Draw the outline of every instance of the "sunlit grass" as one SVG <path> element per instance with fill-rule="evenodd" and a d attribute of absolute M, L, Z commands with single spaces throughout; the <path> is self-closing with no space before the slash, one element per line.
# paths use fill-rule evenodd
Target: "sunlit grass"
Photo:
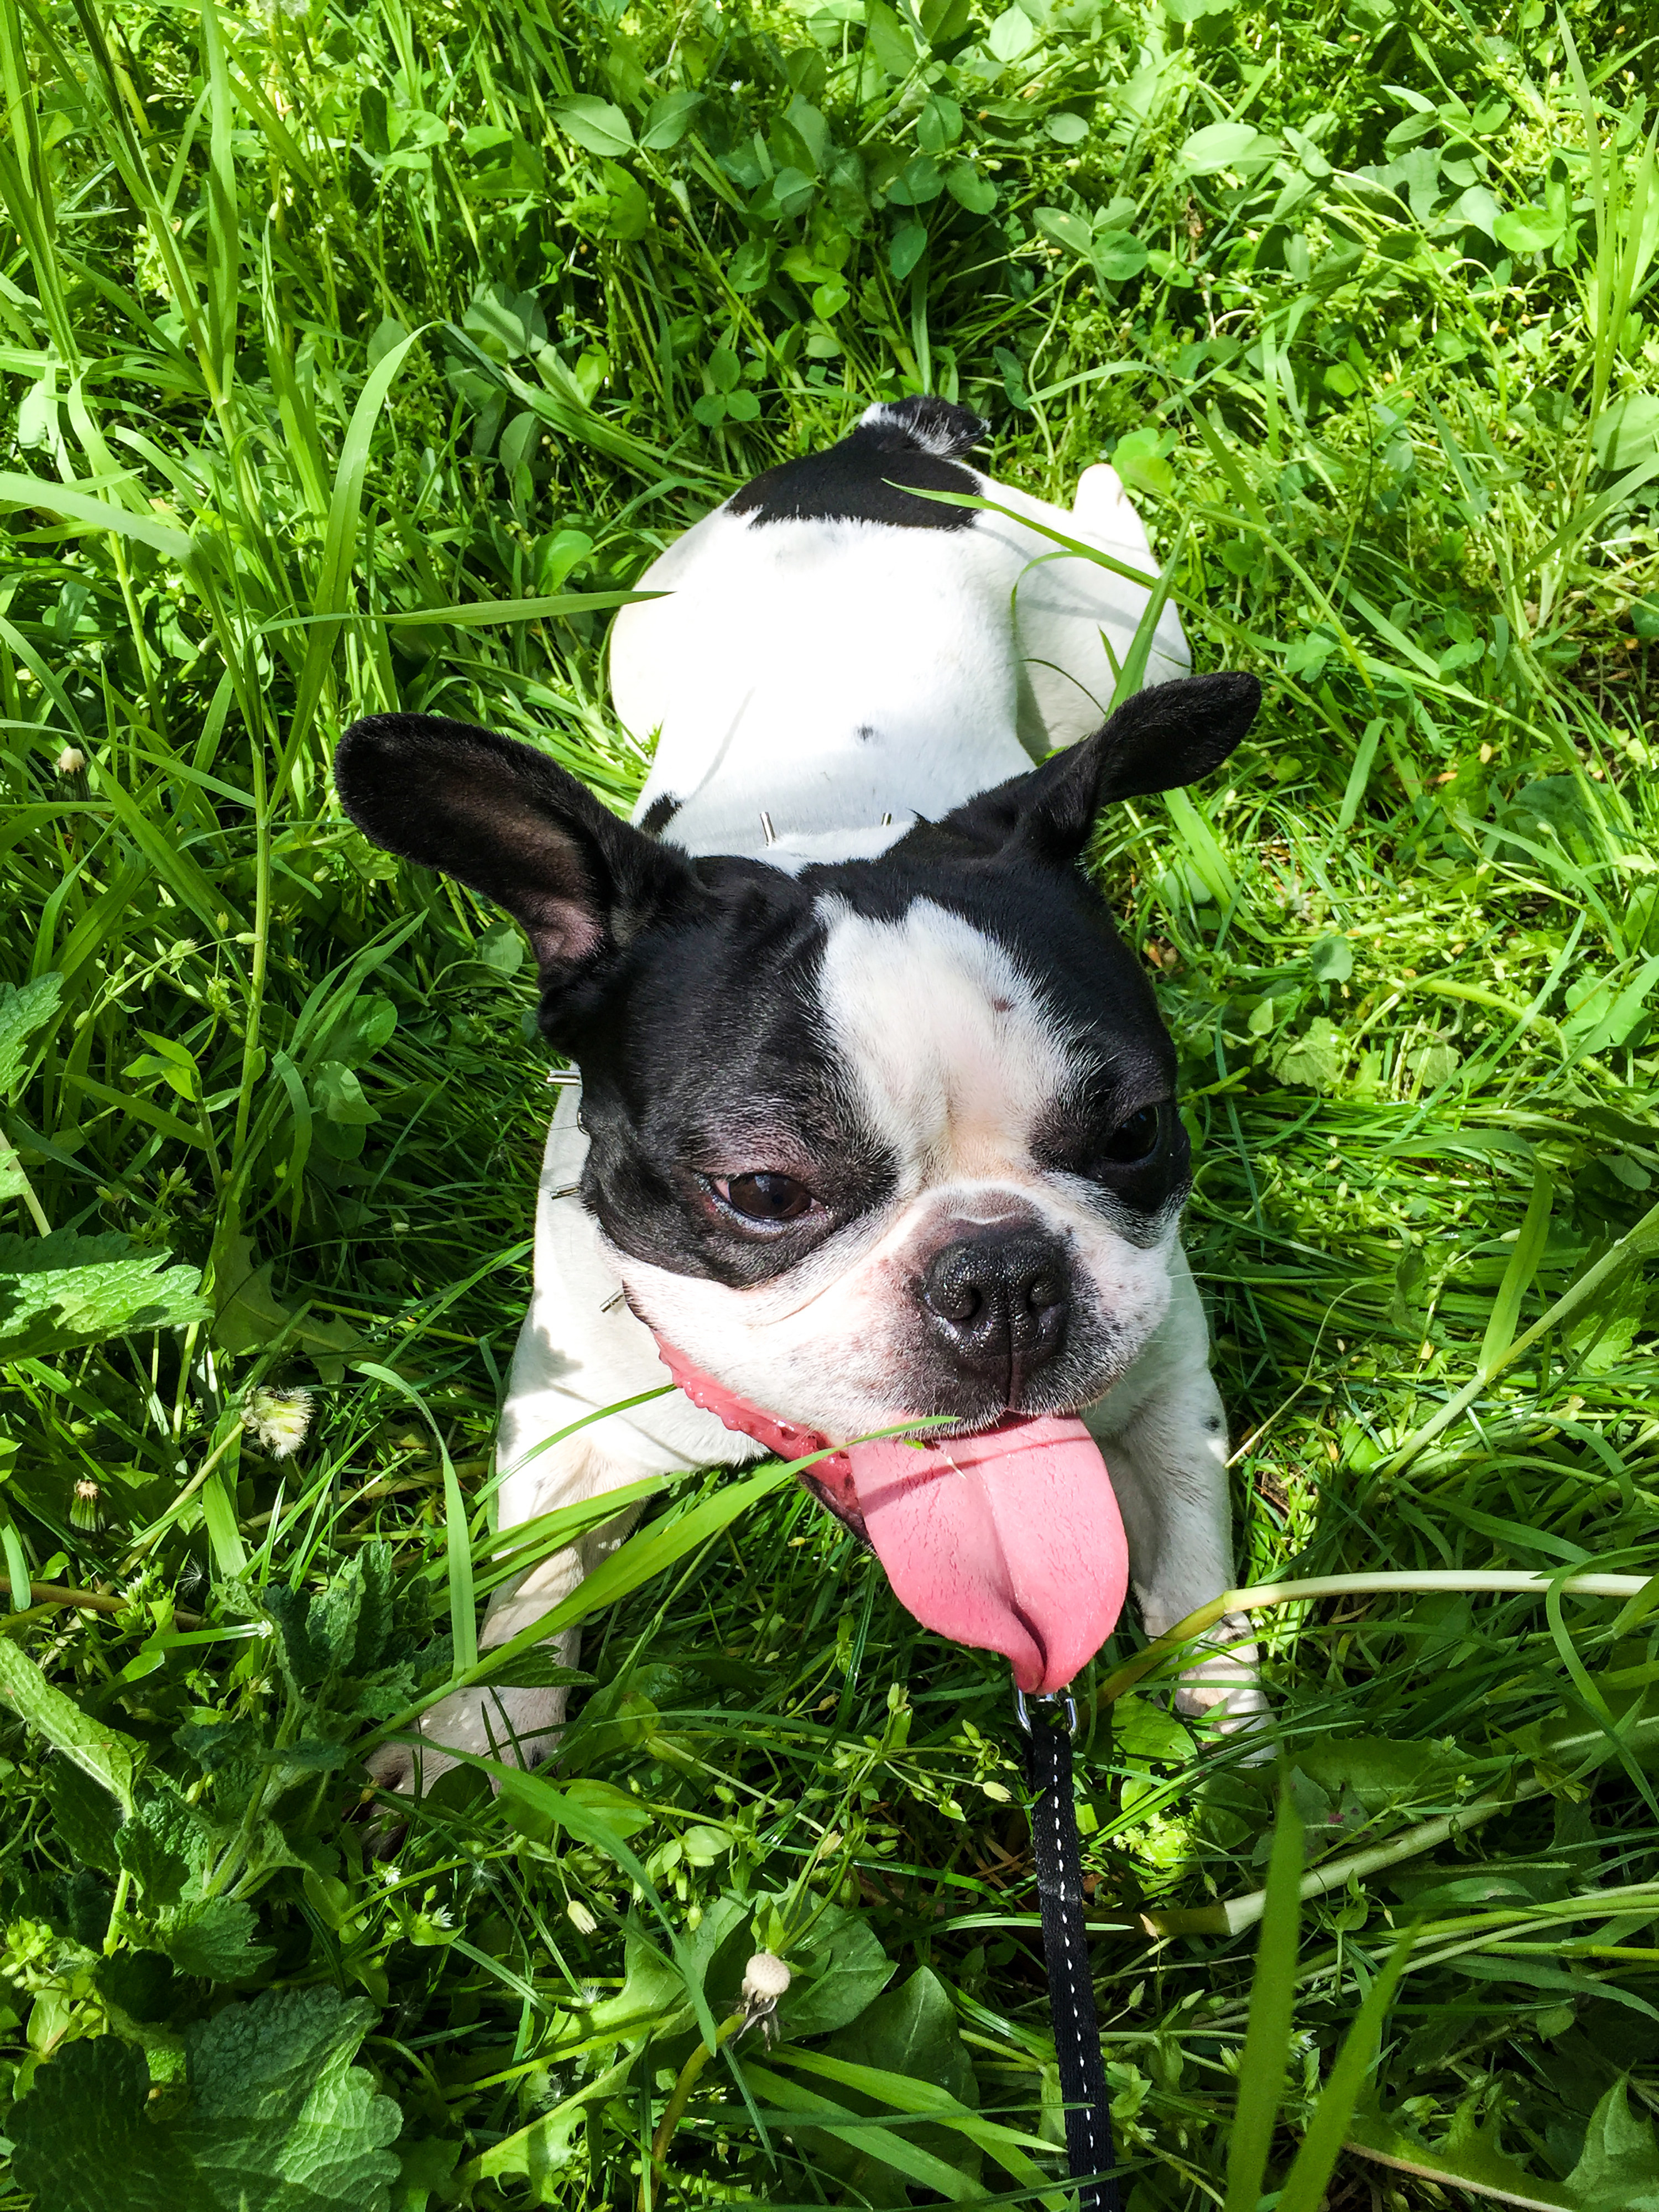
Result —
<path fill-rule="evenodd" d="M 14 1648 L 149 1759 L 147 1804 L 179 1786 L 215 1839 L 191 1884 L 234 1912 L 192 1938 L 33 1725 L 5 1735 L 6 2058 L 19 2092 L 68 2044 L 112 2036 L 167 2081 L 207 2014 L 274 1986 L 365 1999 L 361 2057 L 403 2114 L 401 2182 L 367 2168 L 343 2203 L 632 2204 L 674 2080 L 757 1942 L 787 1950 L 817 2009 L 770 2059 L 747 2040 L 701 2073 L 670 2148 L 668 2197 L 876 2203 L 1035 2189 L 1060 2138 L 1013 1729 L 998 1668 L 921 1635 L 850 1540 L 785 1485 L 728 1522 L 719 1480 L 688 1483 L 647 1520 L 641 1581 L 592 1622 L 555 1802 L 448 1776 L 387 1869 L 365 1857 L 358 1750 L 450 1676 L 489 1563 L 489 1441 L 527 1281 L 531 1188 L 551 1093 L 519 935 L 461 892 L 390 864 L 338 818 L 326 764 L 345 720 L 392 705 L 462 714 L 538 740 L 621 807 L 647 769 L 605 703 L 607 611 L 664 542 L 750 472 L 840 433 L 870 400 L 931 386 L 988 414 L 997 473 L 1054 497 L 1109 453 L 1146 512 L 1203 665 L 1255 668 L 1269 708 L 1223 781 L 1107 823 L 1097 860 L 1176 1038 L 1199 1171 L 1188 1228 L 1233 1425 L 1241 1579 L 1654 1566 L 1659 1371 L 1636 1227 L 1655 1200 L 1659 937 L 1650 660 L 1659 630 L 1659 432 L 1644 65 L 1607 11 L 1329 10 L 831 3 L 818 11 L 367 9 L 24 10 L 0 0 L 8 568 L 0 581 L 0 978 L 64 978 L 13 1054 L 0 1001 L 0 1457 Z M 1357 2122 L 1328 2201 L 1343 2211 L 1500 2193 L 1601 2212 L 1650 2187 L 1659 2063 L 1651 1633 L 1639 1602 L 1442 1589 L 1352 1595 L 1257 1619 L 1308 1861 L 1364 1863 L 1302 1909 L 1287 2091 L 1268 2185 L 1406 1922 L 1420 1921 Z M 1096 1716 L 1080 1760 L 1099 1986 L 1132 2212 L 1220 2203 L 1256 1938 L 1215 1916 L 1267 1881 L 1274 1771 L 1188 1730 L 1146 1685 Z M 41 1233 L 117 1238 L 202 1280 L 201 1319 L 19 1337 L 15 1300 Z M 313 1393 L 304 1443 L 278 1457 L 243 1417 L 261 1387 Z M 919 2082 L 980 2107 L 883 2131 Z M 1526 1344 L 1543 1313 L 1616 1251 L 1603 1291 Z M 29 2178 L 7 2201 L 80 2212 L 74 2177 Z M 103 1610 L 21 1601 L 27 1579 L 103 1598 Z M 1127 1622 L 1085 1692 L 1139 1647 Z M 1466 1414 L 1413 1442 L 1478 1377 Z"/>

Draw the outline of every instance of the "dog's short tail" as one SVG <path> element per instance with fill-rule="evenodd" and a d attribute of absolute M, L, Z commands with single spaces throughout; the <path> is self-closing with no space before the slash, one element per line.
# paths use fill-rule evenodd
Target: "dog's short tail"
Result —
<path fill-rule="evenodd" d="M 860 418 L 859 428 L 899 434 L 911 446 L 940 458 L 952 460 L 969 452 L 988 434 L 989 423 L 968 409 L 931 395 L 919 395 L 871 406 Z"/>

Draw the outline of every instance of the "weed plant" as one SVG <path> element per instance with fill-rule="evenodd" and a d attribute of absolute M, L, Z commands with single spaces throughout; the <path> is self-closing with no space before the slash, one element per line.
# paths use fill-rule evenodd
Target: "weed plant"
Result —
<path fill-rule="evenodd" d="M 453 886 L 396 867 L 342 822 L 327 764 L 343 722 L 395 705 L 478 719 L 538 742 L 621 808 L 647 764 L 607 710 L 605 612 L 672 535 L 751 472 L 841 434 L 871 400 L 933 388 L 988 415 L 997 473 L 1053 497 L 1109 455 L 1141 503 L 1200 661 L 1258 671 L 1269 706 L 1223 779 L 1106 823 L 1097 860 L 1177 1037 L 1199 1170 L 1188 1227 L 1233 1421 L 1243 1583 L 1395 1573 L 1405 1583 L 1261 1612 L 1280 1765 L 1178 1722 L 1152 1679 L 1110 1699 L 1139 1643 L 1130 1620 L 1091 1675 L 1079 1763 L 1099 1996 L 1130 2212 L 1248 2212 L 1306 2136 L 1279 2212 L 1490 2202 L 1611 2212 L 1659 2209 L 1659 1647 L 1647 1602 L 1564 1590 L 1574 1573 L 1650 1574 L 1659 1516 L 1653 1253 L 1659 960 L 1651 658 L 1659 631 L 1659 345 L 1651 10 L 1389 0 L 996 1 L 474 0 L 0 0 L 0 379 L 3 380 L 0 885 L 0 1533 L 12 1608 L 0 1635 L 6 2206 L 373 2212 L 431 2207 L 1056 2202 L 1060 2128 L 1015 1732 L 1000 1666 L 918 1632 L 844 1533 L 777 1474 L 666 1492 L 597 1590 L 569 1735 L 544 1777 L 447 1776 L 386 1858 L 364 1820 L 362 1750 L 475 1662 L 477 1603 L 569 1529 L 544 1525 L 507 1562 L 491 1529 L 491 1429 L 528 1279 L 531 1190 L 552 1090 L 517 931 Z M 744 1960 L 765 1943 L 795 1969 L 776 2049 L 729 2033 Z M 1269 1858 L 1276 1866 L 1249 2057 L 1250 1978 Z"/>

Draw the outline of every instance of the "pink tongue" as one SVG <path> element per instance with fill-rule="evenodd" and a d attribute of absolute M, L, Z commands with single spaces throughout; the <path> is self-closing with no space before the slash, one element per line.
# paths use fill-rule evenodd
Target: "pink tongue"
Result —
<path fill-rule="evenodd" d="M 809 1485 L 867 1534 L 900 1601 L 923 1625 L 957 1641 L 1006 1654 L 1022 1691 L 1051 1692 L 1072 1680 L 1110 1634 L 1124 1603 L 1127 1576 L 1127 1543 L 1104 1462 L 1089 1431 L 1077 1418 L 1010 1418 L 988 1431 L 921 1447 L 893 1438 L 848 1447 L 807 1471 Z M 804 1457 L 824 1441 L 743 1401 L 659 1338 L 659 1351 L 678 1384 L 694 1401 L 783 1456 Z"/>
<path fill-rule="evenodd" d="M 1125 1603 L 1127 1545 L 1102 1453 L 1078 1418 L 1011 1418 L 989 1431 L 920 1448 L 895 1438 L 854 1446 L 847 1455 L 864 1524 L 900 1601 L 924 1625 L 959 1642 L 1006 1654 L 1022 1691 L 1052 1692 L 1072 1680 L 1109 1637 Z"/>

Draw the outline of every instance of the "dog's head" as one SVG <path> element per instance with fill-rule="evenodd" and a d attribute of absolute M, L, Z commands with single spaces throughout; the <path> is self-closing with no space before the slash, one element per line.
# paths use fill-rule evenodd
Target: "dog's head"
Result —
<path fill-rule="evenodd" d="M 1221 674 L 1166 685 L 1130 700 L 1093 738 L 902 837 L 878 858 L 785 872 L 753 859 L 696 859 L 621 822 L 541 752 L 464 724 L 392 714 L 357 723 L 341 743 L 336 774 L 345 811 L 376 844 L 458 878 L 520 919 L 540 962 L 544 1032 L 580 1066 L 590 1149 L 583 1186 L 637 1313 L 698 1366 L 743 1397 L 837 1441 L 935 1415 L 976 1430 L 1005 1414 L 1071 1412 L 1098 1398 L 1142 1351 L 1168 1304 L 1168 1250 L 1189 1182 L 1188 1146 L 1174 1105 L 1175 1057 L 1145 977 L 1079 864 L 1098 813 L 1109 803 L 1186 784 L 1219 765 L 1248 730 L 1260 700 L 1254 678 Z"/>

